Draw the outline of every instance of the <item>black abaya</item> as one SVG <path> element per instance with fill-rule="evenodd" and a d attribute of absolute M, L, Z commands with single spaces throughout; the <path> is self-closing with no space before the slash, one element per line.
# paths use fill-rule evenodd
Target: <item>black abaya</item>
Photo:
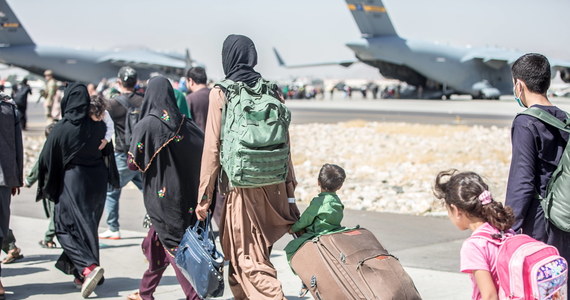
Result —
<path fill-rule="evenodd" d="M 107 186 L 107 169 L 102 162 L 91 166 L 76 165 L 65 171 L 63 190 L 55 207 L 55 219 L 56 234 L 59 242 L 64 250 L 64 254 L 58 260 L 56 266 L 65 273 L 70 274 L 80 273 L 83 269 L 92 265 L 99 265 L 99 242 L 97 233 L 98 225 L 104 208 Z"/>
<path fill-rule="evenodd" d="M 45 144 L 39 159 L 39 179 L 38 188 L 40 196 L 44 196 L 56 203 L 55 210 L 55 224 L 57 237 L 63 249 L 63 253 L 56 263 L 56 267 L 65 273 L 80 278 L 84 269 L 94 264 L 99 266 L 99 248 L 97 232 L 98 224 L 102 214 L 106 196 L 107 185 L 109 177 L 102 153 L 98 148 L 105 135 L 106 127 L 103 122 L 94 122 L 88 115 L 90 99 L 85 86 L 81 84 L 71 84 L 65 91 L 65 95 L 61 105 L 63 119 L 54 127 Z"/>
<path fill-rule="evenodd" d="M 169 81 L 163 77 L 154 77 L 149 82 L 141 112 L 141 120 L 136 124 L 129 152 L 133 163 L 143 174 L 143 185 L 144 201 L 147 212 L 162 244 L 171 251 L 178 246 L 186 228 L 196 219 L 193 210 L 196 205 L 200 171 L 200 166 L 203 144 L 203 133 L 193 121 L 187 119 L 178 111 L 172 87 Z"/>

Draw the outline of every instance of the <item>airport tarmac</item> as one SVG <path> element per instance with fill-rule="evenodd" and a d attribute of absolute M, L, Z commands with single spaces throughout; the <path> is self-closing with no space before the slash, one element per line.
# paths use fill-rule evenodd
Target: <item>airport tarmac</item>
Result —
<path fill-rule="evenodd" d="M 372 231 L 386 248 L 398 258 L 412 278 L 424 299 L 468 299 L 470 294 L 470 283 L 467 275 L 458 272 L 459 251 L 461 243 L 468 233 L 459 231 L 444 217 L 429 217 L 346 210 L 343 224 L 347 226 L 359 225 Z M 15 263 L 2 266 L 2 282 L 7 290 L 7 299 L 81 299 L 80 292 L 72 285 L 72 277 L 64 274 L 54 267 L 55 260 L 61 253 L 61 249 L 45 249 L 37 245 L 47 228 L 48 222 L 43 215 L 42 203 L 35 203 L 35 186 L 31 189 L 24 189 L 21 194 L 13 198 L 11 226 L 17 239 L 17 243 L 25 257 Z M 101 264 L 105 269 L 106 282 L 89 298 L 114 299 L 123 299 L 138 288 L 139 281 L 147 266 L 139 245 L 146 234 L 141 224 L 144 212 L 141 194 L 136 189 L 123 189 L 120 212 L 122 240 L 101 240 Z M 301 282 L 292 272 L 287 264 L 283 247 L 292 237 L 284 236 L 275 246 L 271 259 L 277 270 L 287 299 L 313 299 L 307 296 L 302 298 L 297 297 Z M 168 268 L 155 295 L 157 300 L 183 299 L 183 294 L 175 278 L 172 268 Z M 226 288 L 223 299 L 232 299 L 226 282 Z M 99 231 L 106 229 L 103 221 Z"/>
<path fill-rule="evenodd" d="M 367 121 L 386 122 L 401 122 L 425 124 L 451 124 L 493 126 L 510 127 L 513 119 L 516 114 L 525 109 L 518 106 L 512 97 L 504 96 L 499 100 L 473 100 L 469 98 L 461 97 L 451 100 L 383 99 L 364 99 L 355 95 L 352 99 L 345 99 L 339 94 L 331 100 L 327 94 L 323 100 L 287 100 L 287 104 L 292 112 L 292 122 L 297 124 L 310 123 L 332 123 L 359 119 Z M 567 111 L 570 111 L 570 98 L 551 98 L 552 103 Z"/>
<path fill-rule="evenodd" d="M 348 210 L 345 213 L 344 226 L 360 225 L 371 230 L 391 253 L 398 257 L 415 282 L 424 299 L 469 299 L 471 290 L 468 276 L 458 272 L 460 245 L 469 233 L 459 231 L 444 217 L 430 217 Z M 30 189 L 23 189 L 21 194 L 12 199 L 12 220 L 11 225 L 25 256 L 20 262 L 4 266 L 2 282 L 7 287 L 9 299 L 79 299 L 80 295 L 73 287 L 70 278 L 54 268 L 53 264 L 61 250 L 41 249 L 37 243 L 42 237 L 47 225 L 41 204 L 35 202 L 35 186 Z M 118 241 L 102 241 L 102 265 L 106 268 L 107 282 L 94 293 L 98 298 L 121 299 L 137 288 L 139 279 L 147 266 L 139 248 L 146 231 L 141 225 L 144 212 L 141 193 L 131 187 L 123 189 L 120 211 L 121 231 L 124 238 Z M 363 114 L 355 111 L 368 111 L 369 115 L 382 114 L 392 115 L 396 112 L 425 113 L 426 115 L 449 114 L 451 119 L 458 114 L 482 115 L 489 119 L 512 117 L 519 111 L 518 106 L 511 100 L 491 101 L 474 101 L 388 100 L 349 100 L 318 101 L 294 100 L 287 102 L 292 111 L 294 122 L 301 122 L 295 118 L 299 111 L 330 110 L 335 114 L 326 111 L 322 114 L 341 115 L 348 119 L 361 119 Z M 285 235 L 276 245 L 272 257 L 288 299 L 304 299 L 296 297 L 300 284 L 297 277 L 288 268 L 282 249 L 291 238 Z M 184 297 L 170 268 L 157 292 L 157 299 L 179 299 Z M 30 130 L 24 134 L 43 134 L 42 106 L 32 104 L 30 111 Z M 570 108 L 570 101 L 566 99 L 555 99 L 554 103 L 561 103 L 564 109 Z M 417 119 L 402 114 L 398 122 L 417 122 Z M 228 299 L 229 292 L 227 288 L 224 299 Z M 106 227 L 102 221 L 100 231 Z"/>

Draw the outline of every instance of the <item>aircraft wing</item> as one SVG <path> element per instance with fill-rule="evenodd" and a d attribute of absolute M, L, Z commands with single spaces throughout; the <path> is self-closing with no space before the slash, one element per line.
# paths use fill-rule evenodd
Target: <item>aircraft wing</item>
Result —
<path fill-rule="evenodd" d="M 126 51 L 119 51 L 113 52 L 102 57 L 97 62 L 110 62 L 113 64 L 120 66 L 129 65 L 136 68 L 137 67 L 145 68 L 152 67 L 160 67 L 180 69 L 186 69 L 186 60 L 174 58 L 173 56 L 150 51 L 139 50 L 133 51 L 128 50 Z"/>
<path fill-rule="evenodd" d="M 473 59 L 478 59 L 487 65 L 493 68 L 498 69 L 502 67 L 506 64 L 512 65 L 518 58 L 525 53 L 522 53 L 499 49 L 481 49 L 470 52 L 464 57 L 463 56 L 462 61 L 467 61 Z M 570 62 L 556 59 L 552 59 L 548 58 L 552 69 L 558 70 L 570 68 Z"/>
<path fill-rule="evenodd" d="M 291 68 L 304 68 L 309 67 L 328 66 L 339 65 L 344 67 L 348 67 L 352 65 L 354 63 L 359 61 L 357 60 L 348 60 L 332 62 L 322 62 L 306 64 L 288 65 L 286 64 L 278 52 L 276 48 L 273 48 L 273 50 L 277 60 L 280 67 Z"/>
<path fill-rule="evenodd" d="M 480 60 L 491 68 L 498 69 L 502 68 L 505 65 L 515 63 L 513 62 L 525 53 L 514 52 L 510 51 L 501 49 L 488 48 L 490 49 L 478 49 L 471 51 L 465 56 L 460 60 L 463 62 L 474 59 Z"/>

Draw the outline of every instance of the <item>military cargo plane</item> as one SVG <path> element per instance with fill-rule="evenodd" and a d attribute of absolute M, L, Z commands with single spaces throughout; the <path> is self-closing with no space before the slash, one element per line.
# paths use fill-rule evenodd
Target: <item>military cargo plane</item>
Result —
<path fill-rule="evenodd" d="M 42 74 L 47 69 L 52 69 L 55 79 L 69 81 L 79 81 L 89 83 L 97 83 L 103 78 L 109 78 L 116 77 L 119 68 L 126 65 L 136 68 L 140 78 L 147 78 L 153 72 L 158 72 L 165 75 L 174 75 L 181 76 L 186 68 L 195 64 L 186 50 L 186 54 L 163 53 L 145 49 L 130 49 L 101 51 L 97 50 L 87 50 L 36 45 L 30 37 L 6 1 L 0 0 L 0 63 L 18 67 L 37 74 Z"/>
<path fill-rule="evenodd" d="M 356 60 L 348 60 L 336 62 L 315 63 L 306 65 L 287 65 L 274 48 L 279 65 L 291 68 L 314 66 L 335 65 L 349 66 L 355 62 L 361 62 L 379 69 L 380 73 L 386 78 L 399 80 L 416 87 L 416 98 L 448 98 L 453 94 L 469 94 L 476 98 L 498 99 L 501 94 L 512 94 L 513 86 L 511 76 L 510 65 L 524 53 L 494 48 L 457 47 L 426 41 L 407 39 L 399 36 L 391 21 L 386 9 L 381 0 L 346 0 L 347 5 L 362 34 L 362 40 L 345 44 L 355 53 Z M 562 80 L 570 84 L 570 62 L 549 58 L 554 76 L 559 72 Z"/>

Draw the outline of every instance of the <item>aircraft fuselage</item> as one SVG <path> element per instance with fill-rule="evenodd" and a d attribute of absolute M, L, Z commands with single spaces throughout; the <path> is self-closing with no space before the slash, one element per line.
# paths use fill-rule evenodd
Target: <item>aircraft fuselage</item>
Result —
<path fill-rule="evenodd" d="M 119 68 L 108 63 L 96 63 L 98 58 L 102 57 L 109 53 L 102 51 L 82 51 L 69 48 L 49 47 L 34 45 L 25 45 L 21 46 L 16 46 L 0 48 L 0 62 L 26 69 L 37 74 L 42 74 L 43 70 L 50 69 L 57 70 L 58 79 L 72 81 L 76 81 L 98 83 L 102 77 L 115 77 L 118 69 Z"/>
<path fill-rule="evenodd" d="M 32 44 L 30 45 L 0 47 L 0 63 L 19 67 L 40 75 L 47 69 L 53 69 L 58 80 L 75 81 L 97 84 L 102 78 L 111 78 L 116 77 L 119 69 L 123 64 L 114 62 L 105 58 L 115 53 L 111 50 L 106 51 L 98 50 L 89 50 L 58 47 L 43 46 Z M 158 69 L 156 66 L 146 65 L 139 63 L 131 63 L 136 67 L 139 78 L 149 78 L 151 73 L 159 71 L 166 75 L 174 74 L 176 70 L 171 70 L 166 68 Z M 128 51 L 134 56 L 141 55 L 152 52 L 145 49 Z"/>
<path fill-rule="evenodd" d="M 504 94 L 512 93 L 512 85 L 510 68 L 507 63 L 498 63 L 492 68 L 479 59 L 469 58 L 468 54 L 473 49 L 443 45 L 436 43 L 413 40 L 408 40 L 394 35 L 361 39 L 357 42 L 350 43 L 346 45 L 353 50 L 358 59 L 365 63 L 378 68 L 384 76 L 404 81 L 417 86 L 426 86 L 428 80 L 432 80 L 458 92 L 470 94 L 475 83 L 486 80 Z M 388 67 L 388 74 L 384 74 L 382 66 Z"/>

